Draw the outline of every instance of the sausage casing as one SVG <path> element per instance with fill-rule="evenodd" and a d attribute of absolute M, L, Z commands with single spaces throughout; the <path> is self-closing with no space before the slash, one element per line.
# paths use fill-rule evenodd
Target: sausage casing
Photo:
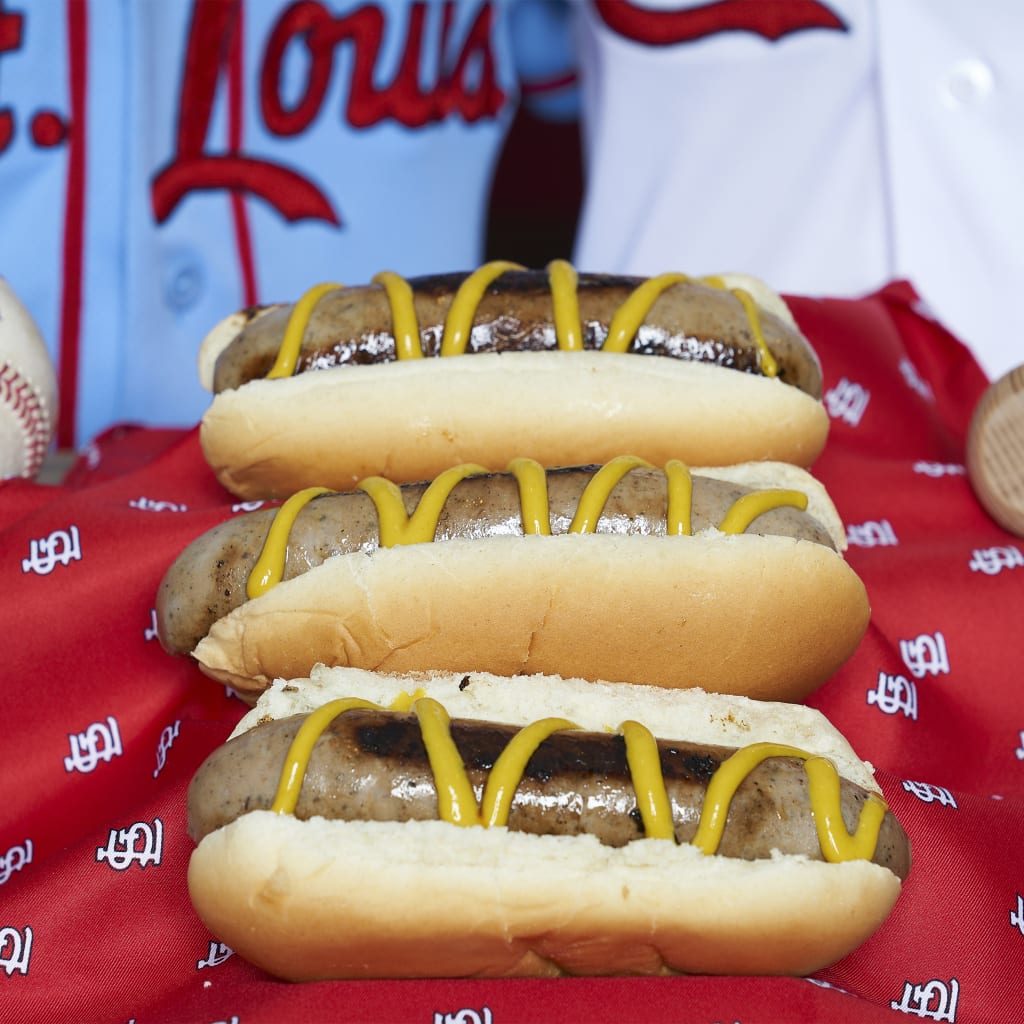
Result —
<path fill-rule="evenodd" d="M 246 601 L 246 583 L 258 559 L 277 511 L 267 507 L 230 520 L 200 536 L 175 560 L 162 581 L 156 598 L 159 636 L 166 649 L 176 653 L 191 652 L 215 622 Z M 299 576 L 332 556 L 371 551 L 379 546 L 378 514 L 371 498 L 362 490 L 317 496 L 298 515 L 289 535 L 282 581 Z M 435 541 L 524 534 L 519 489 L 515 478 L 507 474 L 482 474 L 459 481 L 444 504 L 435 533 Z M 667 489 L 661 470 L 636 468 L 623 477 L 611 492 L 594 529 L 598 533 L 664 536 L 666 529 Z M 692 481 L 691 526 L 693 534 L 718 525 L 734 502 L 753 488 L 693 473 Z M 585 487 L 596 473 L 596 466 L 548 471 L 547 480 L 551 534 L 567 533 Z M 778 507 L 762 513 L 748 526 L 748 533 L 786 536 L 834 547 L 827 529 L 812 516 L 793 507 Z M 415 510 L 428 484 L 403 485 L 402 499 L 409 515 Z"/>
<path fill-rule="evenodd" d="M 436 788 L 421 731 L 415 715 L 355 709 L 334 719 L 315 744 L 295 811 L 297 818 L 403 821 L 436 820 L 439 814 Z M 645 835 L 621 735 L 567 730 L 547 737 L 530 758 L 514 795 L 507 824 L 511 830 L 554 835 L 594 834 L 604 845 L 621 846 Z M 774 756 L 761 762 L 742 782 L 733 797 L 717 855 L 751 860 L 769 858 L 775 851 L 823 860 L 809 798 L 807 776 L 798 758 Z M 214 751 L 193 779 L 188 796 L 189 831 L 195 841 L 247 812 L 271 808 L 287 752 L 305 716 L 300 715 L 261 724 Z M 660 764 L 671 804 L 676 842 L 689 843 L 696 833 L 709 780 L 735 748 L 658 740 Z M 449 728 L 479 802 L 488 773 L 516 731 L 516 727 L 453 718 Z M 872 859 L 904 879 L 910 871 L 910 844 L 896 818 L 887 810 Z M 868 791 L 842 778 L 840 785 L 841 812 L 847 831 L 855 829 Z"/>
<path fill-rule="evenodd" d="M 761 373 L 759 350 L 744 305 L 730 292 L 690 280 L 673 284 L 658 297 L 632 341 L 629 352 L 706 362 L 750 373 Z M 381 284 L 331 290 L 317 304 L 306 325 L 294 372 L 386 362 L 397 359 L 390 302 Z M 543 351 L 557 348 L 552 293 L 544 270 L 507 271 L 486 290 L 475 312 L 465 353 Z M 213 374 L 213 392 L 217 393 L 266 376 L 274 364 L 293 307 L 289 304 L 255 310 L 242 331 L 218 356 Z M 803 335 L 771 312 L 758 312 L 760 329 L 778 367 L 778 378 L 819 400 L 822 392 L 820 363 Z M 644 278 L 579 273 L 577 287 L 583 349 L 598 349 L 604 344 L 613 316 Z M 445 319 L 457 289 L 469 275 L 461 273 L 409 278 L 423 355 L 439 356 Z"/>

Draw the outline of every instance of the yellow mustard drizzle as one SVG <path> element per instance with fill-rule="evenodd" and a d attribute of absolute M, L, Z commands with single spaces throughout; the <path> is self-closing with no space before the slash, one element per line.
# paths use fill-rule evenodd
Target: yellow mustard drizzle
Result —
<path fill-rule="evenodd" d="M 312 499 L 322 494 L 330 493 L 327 488 L 311 487 L 300 491 L 293 495 L 279 507 L 273 519 L 260 555 L 247 579 L 246 592 L 248 598 L 252 599 L 261 595 L 280 582 L 283 575 L 289 537 L 298 514 Z"/>
<path fill-rule="evenodd" d="M 877 845 L 878 835 L 888 805 L 879 795 L 870 793 L 862 809 L 856 830 L 851 836 L 847 831 L 841 815 L 839 777 L 833 764 L 827 759 L 788 745 L 764 742 L 741 748 L 720 765 L 709 783 L 697 831 L 691 843 L 706 854 L 715 854 L 721 840 L 732 798 L 742 781 L 763 761 L 771 757 L 793 757 L 803 760 L 808 777 L 808 796 L 824 858 L 831 862 L 871 858 Z"/>
<path fill-rule="evenodd" d="M 387 709 L 372 702 L 358 698 L 341 698 L 326 703 L 309 714 L 298 730 L 288 750 L 271 810 L 280 814 L 293 814 L 299 798 L 305 775 L 314 746 L 324 731 L 337 716 L 355 708 L 382 711 Z"/>
<path fill-rule="evenodd" d="M 597 523 L 613 489 L 629 471 L 635 468 L 653 468 L 650 463 L 636 456 L 623 455 L 613 458 L 596 472 L 586 486 L 577 504 L 577 510 L 569 528 L 569 533 L 595 533 Z"/>
<path fill-rule="evenodd" d="M 467 277 L 460 286 L 446 316 L 440 350 L 440 356 L 463 355 L 466 350 L 477 309 L 487 288 L 506 271 L 527 269 L 521 265 L 507 261 L 492 261 L 483 265 Z M 642 282 L 613 315 L 602 351 L 617 353 L 627 352 L 641 325 L 659 296 L 672 285 L 695 280 L 683 273 L 666 273 Z M 576 269 L 566 260 L 553 260 L 546 266 L 552 299 L 557 347 L 565 351 L 582 351 L 583 331 L 579 312 Z M 391 309 L 397 359 L 422 358 L 423 352 L 411 286 L 399 274 L 382 270 L 372 281 L 383 286 Z M 313 286 L 294 304 L 277 357 L 267 378 L 287 377 L 294 373 L 303 337 L 315 307 L 324 295 L 343 286 L 329 283 Z M 696 279 L 702 284 L 731 293 L 743 306 L 758 353 L 761 372 L 768 377 L 778 376 L 778 364 L 766 343 L 756 300 L 742 288 L 729 288 L 721 277 L 712 275 Z"/>
<path fill-rule="evenodd" d="M 728 289 L 743 305 L 759 354 L 760 367 L 765 376 L 775 378 L 778 374 L 778 365 L 771 352 L 764 337 L 756 303 L 752 296 L 744 290 L 739 288 Z"/>
<path fill-rule="evenodd" d="M 396 484 L 382 477 L 368 477 L 356 486 L 371 497 L 377 510 L 381 547 L 429 542 L 433 540 L 442 510 L 454 487 L 462 480 L 469 476 L 488 472 L 483 466 L 467 462 L 446 470 L 433 480 L 422 495 L 416 509 L 411 516 L 406 513 L 401 490 Z"/>
<path fill-rule="evenodd" d="M 661 766 L 657 742 L 652 733 L 640 723 L 630 720 L 619 726 L 625 740 L 627 763 L 637 799 L 646 838 L 657 839 L 674 839 L 675 835 L 671 807 Z"/>
<path fill-rule="evenodd" d="M 679 273 L 666 273 L 646 280 L 636 288 L 614 314 L 610 323 L 607 337 L 602 347 L 602 351 L 618 353 L 626 353 L 639 327 L 656 301 L 665 290 L 675 284 L 688 282 L 692 279 L 687 275 Z"/>
<path fill-rule="evenodd" d="M 826 758 L 819 756 L 806 758 L 804 765 L 808 778 L 816 830 L 824 858 L 833 863 L 856 859 L 869 859 L 876 849 L 879 832 L 888 806 L 884 799 L 873 793 L 869 794 L 862 808 L 856 829 L 852 835 L 847 831 L 841 814 L 840 781 L 832 763 Z"/>
<path fill-rule="evenodd" d="M 511 740 L 499 756 L 489 774 L 481 802 L 480 822 L 486 827 L 506 826 L 515 791 L 524 773 L 527 764 L 542 742 L 556 732 L 580 728 L 574 723 L 564 718 L 550 717 L 532 723 L 520 730 Z"/>
<path fill-rule="evenodd" d="M 520 457 L 512 460 L 507 467 L 516 479 L 519 491 L 522 523 L 525 535 L 550 535 L 550 513 L 546 471 L 542 465 L 535 460 Z"/>
<path fill-rule="evenodd" d="M 441 820 L 457 825 L 468 826 L 479 824 L 480 817 L 474 794 L 461 756 L 450 734 L 450 721 L 446 709 L 434 699 L 424 698 L 415 702 L 412 709 L 417 716 L 435 783 Z"/>
<path fill-rule="evenodd" d="M 400 486 L 382 477 L 368 477 L 357 486 L 370 496 L 377 510 L 381 547 L 432 542 L 446 501 L 457 484 L 469 476 L 489 473 L 482 465 L 467 462 L 444 471 L 429 484 L 411 517 L 406 511 Z M 326 488 L 311 487 L 292 495 L 277 511 L 259 557 L 247 580 L 246 593 L 251 600 L 270 589 L 283 577 L 289 534 L 301 509 L 316 496 L 329 492 Z M 593 534 L 614 487 L 634 468 L 654 468 L 640 457 L 626 455 L 615 457 L 598 470 L 584 488 L 568 532 Z M 516 479 L 519 492 L 521 520 L 525 534 L 551 535 L 547 472 L 536 460 L 518 457 L 510 462 L 507 469 Z M 808 502 L 806 494 L 792 489 L 768 489 L 742 495 L 729 507 L 717 528 L 727 534 L 742 534 L 758 516 L 774 508 L 786 506 L 806 510 Z M 692 480 L 689 469 L 680 460 L 670 460 L 664 468 L 668 491 L 666 529 L 667 536 L 691 536 Z"/>
<path fill-rule="evenodd" d="M 692 478 L 688 467 L 679 460 L 670 460 L 664 467 L 668 489 L 668 497 L 666 531 L 667 536 L 692 536 Z"/>
<path fill-rule="evenodd" d="M 468 343 L 474 316 L 486 290 L 501 274 L 508 270 L 521 270 L 525 268 L 518 264 L 505 261 L 492 261 L 479 268 L 463 281 L 458 290 L 449 309 L 445 322 L 440 351 L 441 356 L 464 355 Z"/>
<path fill-rule="evenodd" d="M 320 736 L 335 718 L 349 710 L 360 709 L 405 713 L 409 711 L 416 701 L 425 696 L 421 688 L 413 694 L 400 693 L 388 708 L 360 698 L 340 698 L 328 702 L 308 714 L 292 741 L 288 750 L 271 810 L 280 814 L 290 814 L 294 813 L 313 749 Z"/>
<path fill-rule="evenodd" d="M 719 765 L 707 787 L 698 828 L 690 844 L 710 856 L 718 851 L 733 796 L 746 777 L 765 760 L 772 757 L 791 757 L 803 760 L 808 779 L 808 797 L 822 854 L 828 863 L 872 859 L 888 804 L 877 793 L 869 793 L 852 836 L 847 830 L 841 814 L 839 774 L 830 760 L 788 745 L 764 742 L 741 748 Z M 556 732 L 579 728 L 568 719 L 548 718 L 526 725 L 510 740 L 490 772 L 479 806 L 463 760 L 450 734 L 450 718 L 445 707 L 433 698 L 400 694 L 390 709 L 405 711 L 410 706 L 417 717 L 437 793 L 440 819 L 456 826 L 506 826 L 513 797 L 529 761 L 542 742 Z M 671 805 L 661 765 L 657 741 L 647 727 L 628 719 L 618 730 L 625 739 L 627 764 L 647 839 L 675 840 Z M 287 752 L 271 810 L 279 814 L 294 814 L 315 743 L 335 718 L 352 709 L 389 710 L 359 698 L 339 698 L 315 710 L 302 723 Z"/>
<path fill-rule="evenodd" d="M 794 507 L 802 511 L 806 510 L 808 503 L 807 495 L 799 491 L 788 489 L 768 489 L 749 493 L 742 496 L 733 503 L 720 523 L 718 528 L 721 532 L 729 534 L 742 534 L 756 518 L 767 511 L 784 506 Z"/>
<path fill-rule="evenodd" d="M 583 334 L 578 302 L 577 286 L 578 276 L 574 267 L 565 260 L 553 260 L 547 266 L 549 284 L 552 296 L 553 316 L 558 347 L 566 351 L 579 351 L 583 349 Z"/>
<path fill-rule="evenodd" d="M 343 287 L 343 285 L 332 283 L 322 283 L 314 286 L 307 290 L 294 306 L 290 314 L 275 362 L 267 375 L 268 379 L 289 377 L 294 373 L 302 341 L 315 307 L 324 295 Z"/>
<path fill-rule="evenodd" d="M 384 287 L 392 313 L 392 333 L 395 339 L 396 353 L 398 359 L 424 358 L 418 324 L 416 316 L 412 289 L 406 279 L 391 271 L 382 271 L 373 277 L 373 282 L 380 284 Z"/>

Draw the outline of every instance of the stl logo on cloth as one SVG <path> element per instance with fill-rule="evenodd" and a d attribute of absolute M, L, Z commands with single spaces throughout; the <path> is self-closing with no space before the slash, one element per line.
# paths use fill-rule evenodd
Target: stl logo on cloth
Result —
<path fill-rule="evenodd" d="M 857 547 L 897 546 L 899 542 L 891 523 L 884 519 L 879 521 L 869 521 L 864 523 L 847 525 L 847 541 L 849 545 Z"/>
<path fill-rule="evenodd" d="M 120 756 L 123 752 L 121 737 L 117 721 L 113 716 L 107 716 L 106 721 L 93 722 L 83 732 L 67 734 L 71 753 L 64 758 L 65 771 L 88 773 L 93 771 L 101 761 L 108 763 L 115 757 Z"/>
<path fill-rule="evenodd" d="M 30 926 L 21 929 L 11 926 L 2 926 L 0 930 L 0 966 L 9 977 L 17 972 L 23 975 L 28 975 L 32 947 L 33 933 Z"/>
<path fill-rule="evenodd" d="M 869 391 L 860 384 L 843 377 L 834 388 L 828 390 L 823 397 L 828 414 L 834 419 L 840 420 L 853 427 L 858 426 L 871 397 Z"/>
<path fill-rule="evenodd" d="M 13 872 L 22 870 L 33 861 L 33 844 L 31 839 L 27 838 L 23 843 L 12 845 L 4 854 L 0 854 L 0 885 L 5 884 L 11 876 Z"/>
<path fill-rule="evenodd" d="M 899 674 L 889 674 L 884 671 L 879 671 L 877 683 L 874 689 L 866 691 L 866 704 L 875 706 L 883 713 L 890 716 L 902 712 L 904 716 L 916 721 L 918 713 L 918 699 L 916 683 Z"/>
<path fill-rule="evenodd" d="M 957 804 L 954 794 L 947 788 L 927 783 L 908 780 L 904 780 L 902 784 L 904 790 L 912 794 L 925 803 L 937 803 L 943 806 L 947 806 L 957 809 Z"/>
<path fill-rule="evenodd" d="M 916 680 L 928 675 L 950 674 L 950 663 L 945 638 L 942 632 L 937 631 L 932 634 L 922 634 L 912 639 L 900 639 L 899 646 L 902 660 Z"/>
<path fill-rule="evenodd" d="M 1016 908 L 1010 910 L 1010 924 L 1019 931 L 1022 936 L 1024 936 L 1024 896 L 1015 893 L 1016 899 Z"/>
<path fill-rule="evenodd" d="M 179 719 L 172 724 L 164 728 L 159 739 L 156 755 L 157 766 L 153 773 L 153 778 L 157 778 L 166 764 L 168 752 L 179 734 L 181 721 Z"/>
<path fill-rule="evenodd" d="M 1024 567 L 1024 555 L 1019 548 L 1012 546 L 999 546 L 982 549 L 976 549 L 972 551 L 972 557 L 969 563 L 969 567 L 972 572 L 980 572 L 990 576 L 998 575 L 1002 570 Z"/>
<path fill-rule="evenodd" d="M 433 1024 L 492 1024 L 493 1016 L 489 1007 L 485 1006 L 480 1011 L 470 1008 L 464 1008 L 456 1012 L 442 1013 L 436 1010 L 433 1016 Z"/>
<path fill-rule="evenodd" d="M 160 866 L 163 852 L 163 820 L 158 817 L 151 821 L 137 821 L 126 827 L 110 829 L 106 846 L 96 848 L 96 863 L 105 862 L 114 870 L 125 871 L 135 862 L 143 869 L 151 864 Z"/>
<path fill-rule="evenodd" d="M 28 557 L 22 559 L 22 572 L 26 574 L 49 575 L 59 564 L 67 566 L 74 561 L 82 561 L 81 539 L 77 525 L 72 524 L 66 529 L 55 529 L 48 536 L 31 539 Z"/>
<path fill-rule="evenodd" d="M 207 956 L 197 961 L 196 970 L 202 970 L 218 966 L 227 961 L 235 953 L 226 944 L 214 940 L 210 940 Z"/>
<path fill-rule="evenodd" d="M 0 276 L 0 480 L 15 477 L 34 477 L 38 472 L 48 449 L 56 425 L 56 374 L 38 328 L 5 279 Z"/>
<path fill-rule="evenodd" d="M 955 1022 L 959 994 L 959 980 L 953 977 L 948 982 L 938 979 L 932 979 L 926 982 L 915 984 L 909 981 L 905 982 L 901 999 L 890 1001 L 890 1008 L 921 1018 L 929 1018 L 933 1020 Z"/>

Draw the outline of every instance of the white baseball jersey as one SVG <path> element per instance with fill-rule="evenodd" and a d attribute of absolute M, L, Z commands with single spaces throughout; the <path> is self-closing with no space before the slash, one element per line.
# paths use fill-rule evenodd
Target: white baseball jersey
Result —
<path fill-rule="evenodd" d="M 0 269 L 38 323 L 60 372 L 60 442 L 81 444 L 111 422 L 137 420 L 154 426 L 195 423 L 210 400 L 197 381 L 196 356 L 200 340 L 221 318 L 248 304 L 295 300 L 309 285 L 325 280 L 364 284 L 378 269 L 410 274 L 472 268 L 480 260 L 492 169 L 521 90 L 515 44 L 527 36 L 527 73 L 535 85 L 564 79 L 567 51 L 552 22 L 539 41 L 513 24 L 533 0 L 197 0 L 0 0 Z"/>
<path fill-rule="evenodd" d="M 837 296 L 863 293 L 893 278 L 909 278 L 936 317 L 970 347 L 992 377 L 1024 361 L 1018 292 L 1024 277 L 1024 6 L 1016 0 L 775 0 L 686 3 L 675 0 L 590 0 L 580 7 L 580 66 L 588 184 L 575 259 L 580 266 L 643 274 L 670 270 L 701 272 L 735 269 L 758 274 L 782 291 Z"/>

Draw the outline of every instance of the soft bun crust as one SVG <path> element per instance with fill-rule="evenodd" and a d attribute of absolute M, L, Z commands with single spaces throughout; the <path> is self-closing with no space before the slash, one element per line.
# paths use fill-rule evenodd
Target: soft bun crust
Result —
<path fill-rule="evenodd" d="M 833 865 L 790 856 L 751 862 L 711 856 L 666 841 L 640 840 L 614 850 L 589 837 L 539 837 L 500 829 L 460 828 L 439 822 L 346 823 L 254 812 L 205 837 L 192 856 L 188 886 L 199 916 L 215 935 L 246 959 L 285 979 L 496 976 L 503 975 L 709 973 L 802 975 L 821 969 L 850 952 L 881 925 L 900 893 L 900 881 L 888 869 L 863 861 Z M 475 674 L 468 680 L 436 674 L 408 679 L 317 668 L 312 679 L 278 683 L 240 727 L 314 706 L 332 696 L 359 695 L 379 702 L 420 687 L 460 715 L 497 704 L 491 717 L 519 724 L 550 714 L 569 714 L 590 729 L 631 717 L 654 725 L 660 735 L 736 745 L 770 738 L 832 757 L 842 774 L 877 791 L 871 772 L 824 717 L 809 708 L 781 706 L 691 691 L 678 692 L 545 677 L 527 677 L 513 697 L 504 681 Z"/>
<path fill-rule="evenodd" d="M 543 672 L 679 688 L 692 686 L 767 699 L 799 701 L 828 679 L 853 652 L 866 630 L 870 612 L 864 584 L 838 553 L 821 545 L 787 538 L 711 533 L 691 538 L 599 535 L 500 537 L 378 549 L 371 554 L 339 555 L 247 602 L 215 622 L 193 653 L 203 671 L 251 697 L 277 678 L 306 677 L 316 662 L 393 672 L 432 669 L 493 672 L 505 676 Z"/>
<path fill-rule="evenodd" d="M 805 975 L 830 965 L 868 938 L 886 918 L 902 888 L 889 870 L 864 861 L 833 865 L 789 857 L 752 862 L 706 857 L 691 848 L 645 839 L 617 849 L 602 847 L 593 837 L 540 837 L 498 829 L 462 829 L 439 822 L 304 822 L 263 811 L 253 812 L 206 837 L 194 853 L 187 873 L 191 898 L 206 927 L 235 952 L 270 973 L 289 980 L 582 974 L 586 975 L 682 973 Z"/>
<path fill-rule="evenodd" d="M 471 461 L 502 471 L 514 456 L 527 456 L 549 467 L 597 463 L 628 450 L 659 466 L 673 457 L 701 466 L 769 459 L 808 467 L 824 448 L 830 423 L 822 402 L 778 380 L 711 365 L 654 356 L 587 352 L 483 353 L 462 357 L 331 368 L 277 380 L 256 380 L 216 395 L 201 422 L 200 439 L 204 454 L 219 481 L 231 492 L 246 499 L 283 497 L 312 484 L 346 491 L 367 475 L 382 474 L 398 483 L 423 481 L 459 462 Z"/>

